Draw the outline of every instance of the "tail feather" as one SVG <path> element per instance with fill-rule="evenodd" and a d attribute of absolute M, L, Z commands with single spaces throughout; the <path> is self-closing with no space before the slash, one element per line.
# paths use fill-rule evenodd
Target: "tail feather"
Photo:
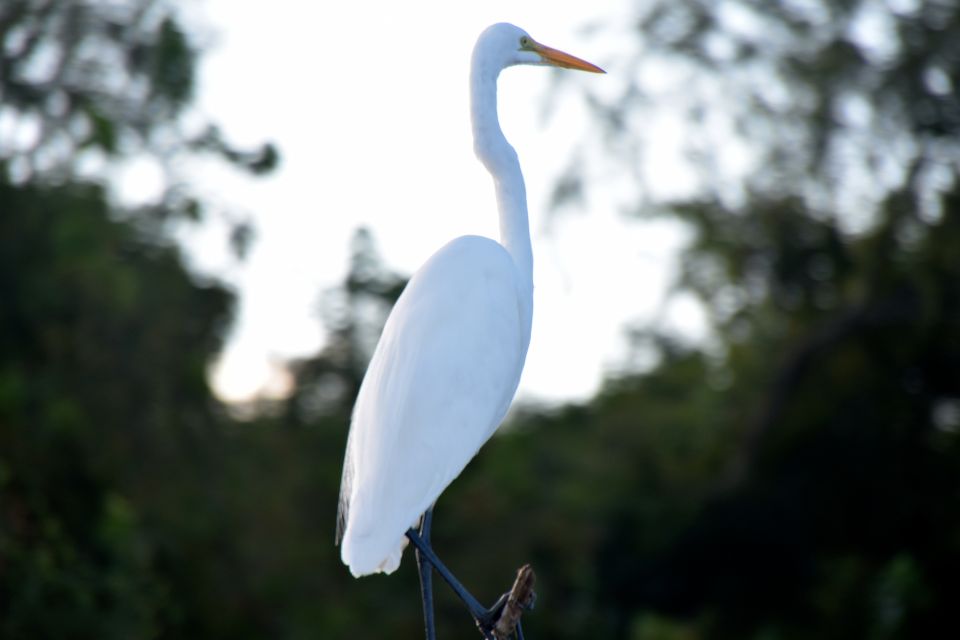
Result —
<path fill-rule="evenodd" d="M 350 508 L 350 496 L 352 488 L 354 472 L 351 451 L 351 441 L 353 438 L 353 430 L 351 429 L 348 437 L 345 455 L 337 510 L 335 540 L 335 545 L 339 545 L 343 540 L 346 531 L 346 527 Z"/>
<path fill-rule="evenodd" d="M 385 542 L 381 539 L 367 537 L 355 540 L 350 536 L 345 537 L 341 549 L 341 559 L 349 568 L 351 573 L 355 578 L 381 572 L 387 574 L 393 573 L 399 566 L 403 552 L 409 541 L 404 534 L 400 539 L 390 542 Z"/>

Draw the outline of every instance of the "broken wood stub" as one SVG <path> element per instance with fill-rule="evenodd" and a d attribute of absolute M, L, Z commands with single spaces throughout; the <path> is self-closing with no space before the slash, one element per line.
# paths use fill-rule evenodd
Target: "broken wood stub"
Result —
<path fill-rule="evenodd" d="M 523 611 L 532 608 L 536 599 L 536 595 L 533 589 L 536 581 L 536 576 L 530 565 L 526 564 L 519 569 L 515 581 L 500 615 L 493 629 L 493 634 L 497 640 L 505 640 L 513 634 L 520 620 Z"/>

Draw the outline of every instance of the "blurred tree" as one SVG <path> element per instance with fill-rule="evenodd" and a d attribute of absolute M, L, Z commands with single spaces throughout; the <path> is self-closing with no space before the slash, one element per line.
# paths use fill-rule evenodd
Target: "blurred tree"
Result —
<path fill-rule="evenodd" d="M 211 546 L 222 524 L 216 484 L 209 481 L 220 465 L 223 416 L 205 381 L 208 363 L 218 351 L 232 311 L 232 296 L 222 285 L 191 276 L 158 220 L 198 216 L 199 206 L 180 184 L 143 210 L 122 209 L 110 201 L 103 177 L 105 165 L 142 153 L 158 158 L 205 149 L 256 172 L 268 168 L 275 156 L 270 146 L 251 154 L 231 149 L 213 128 L 195 139 L 182 132 L 179 118 L 192 95 L 195 54 L 170 3 L 146 0 L 126 3 L 26 0 L 11 0 L 0 7 L 0 637 L 136 638 L 195 635 L 187 630 L 211 628 L 209 611 L 199 614 L 201 600 L 183 599 L 184 586 L 203 581 L 203 570 L 192 571 L 188 561 Z"/>
<path fill-rule="evenodd" d="M 709 637 L 922 637 L 959 631 L 951 609 L 951 581 L 960 566 L 960 476 L 960 237 L 960 183 L 956 180 L 959 156 L 960 9 L 953 3 L 700 1 L 648 3 L 636 10 L 638 55 L 624 65 L 627 81 L 617 96 L 588 96 L 609 133 L 601 153 L 616 162 L 641 163 L 656 145 L 643 125 L 663 101 L 684 116 L 685 148 L 699 179 L 689 194 L 660 204 L 657 209 L 684 221 L 693 232 L 678 288 L 696 293 L 708 309 L 714 330 L 709 369 L 725 383 L 725 401 L 738 409 L 710 419 L 717 428 L 742 440 L 733 466 L 692 523 L 674 532 L 676 542 L 660 556 L 616 522 L 611 534 L 621 542 L 602 552 L 618 560 L 602 567 L 596 581 L 613 588 L 625 609 L 691 616 Z M 622 578 L 615 564 L 640 563 L 640 570 Z M 664 375 L 674 364 L 667 358 L 654 375 Z M 633 628 L 647 638 L 650 626 Z M 671 69 L 668 81 L 657 67 Z"/>
<path fill-rule="evenodd" d="M 166 468 L 184 468 L 183 458 L 196 455 L 198 442 L 210 437 L 215 407 L 206 383 L 206 363 L 218 348 L 231 308 L 231 297 L 219 285 L 195 283 L 185 271 L 178 252 L 169 245 L 142 240 L 130 225 L 110 219 L 111 210 L 100 187 L 79 184 L 37 188 L 0 181 L 0 300 L 0 566 L 0 629 L 5 637 L 142 637 L 154 635 L 169 611 L 169 595 L 151 567 L 158 546 L 138 507 L 149 496 L 168 496 Z"/>
<path fill-rule="evenodd" d="M 343 285 L 327 291 L 322 302 L 322 315 L 327 337 L 326 345 L 320 353 L 292 364 L 295 381 L 294 391 L 287 404 L 289 418 L 293 423 L 329 415 L 348 416 L 388 314 L 405 286 L 406 280 L 391 272 L 383 265 L 370 232 L 362 228 L 357 230 L 353 238 L 349 272 Z"/>
<path fill-rule="evenodd" d="M 144 144 L 164 126 L 172 126 L 174 118 L 192 96 L 194 87 L 193 64 L 194 54 L 169 7 L 157 2 L 126 3 L 55 2 L 39 0 L 10 0 L 0 11 L 0 39 L 2 43 L 2 89 L 5 110 L 13 110 L 17 125 L 28 130 L 3 155 L 27 166 L 17 172 L 27 178 L 30 170 L 73 172 L 74 164 L 73 151 L 93 148 L 112 155 L 133 138 Z"/>
<path fill-rule="evenodd" d="M 153 212 L 166 217 L 178 214 L 194 219 L 200 214 L 199 201 L 189 196 L 183 183 L 173 172 L 173 160 L 188 153 L 210 152 L 237 166 L 259 174 L 274 168 L 279 156 L 269 143 L 258 150 L 238 150 L 226 142 L 215 124 L 187 124 L 181 116 L 194 95 L 196 48 L 185 35 L 181 15 L 174 3 L 166 0 L 138 0 L 131 2 L 92 2 L 80 0 L 6 0 L 0 8 L 0 162 L 15 185 L 32 179 L 60 180 L 101 171 L 106 163 L 144 152 L 167 172 L 167 194 Z"/>

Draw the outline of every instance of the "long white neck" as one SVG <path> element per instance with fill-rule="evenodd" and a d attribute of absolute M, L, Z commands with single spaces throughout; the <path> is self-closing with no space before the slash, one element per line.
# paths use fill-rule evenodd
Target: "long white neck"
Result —
<path fill-rule="evenodd" d="M 517 154 L 504 136 L 499 123 L 497 112 L 497 79 L 500 69 L 481 55 L 474 55 L 471 72 L 471 111 L 475 153 L 491 174 L 494 180 L 499 213 L 501 243 L 514 260 L 524 285 L 532 292 L 532 255 L 525 186 Z"/>

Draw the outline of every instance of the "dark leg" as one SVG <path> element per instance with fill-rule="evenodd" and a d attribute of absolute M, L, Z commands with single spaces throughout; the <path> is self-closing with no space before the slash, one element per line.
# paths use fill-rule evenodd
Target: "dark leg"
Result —
<path fill-rule="evenodd" d="M 459 582 L 438 558 L 431 547 L 411 528 L 406 534 L 409 539 L 424 559 L 430 563 L 450 586 L 467 607 L 471 614 L 476 618 L 480 617 L 486 610 Z"/>
<path fill-rule="evenodd" d="M 423 556 L 420 550 L 416 549 L 415 554 L 419 572 L 422 597 L 426 640 L 436 640 L 434 618 L 434 612 L 432 596 L 432 565 Z M 421 521 L 419 534 L 422 540 L 428 545 L 430 544 L 430 529 L 432 518 L 432 507 L 425 512 Z"/>
<path fill-rule="evenodd" d="M 438 558 L 429 545 L 418 533 L 411 529 L 405 533 L 418 552 L 418 562 L 430 563 L 466 606 L 484 637 L 493 640 L 492 630 L 495 622 L 506 601 L 506 594 L 500 598 L 496 604 L 489 609 L 484 608 L 461 584 Z"/>

